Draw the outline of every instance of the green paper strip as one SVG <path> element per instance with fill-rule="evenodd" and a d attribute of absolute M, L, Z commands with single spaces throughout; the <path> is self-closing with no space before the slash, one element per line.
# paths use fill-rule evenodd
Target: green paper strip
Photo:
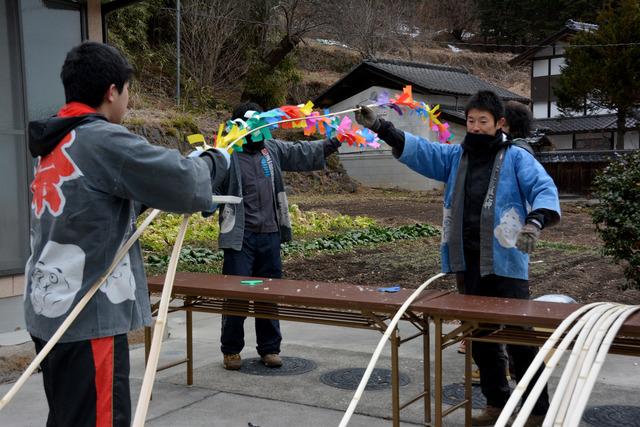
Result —
<path fill-rule="evenodd" d="M 244 285 L 253 286 L 264 283 L 263 282 L 263 280 L 242 280 L 240 283 Z"/>

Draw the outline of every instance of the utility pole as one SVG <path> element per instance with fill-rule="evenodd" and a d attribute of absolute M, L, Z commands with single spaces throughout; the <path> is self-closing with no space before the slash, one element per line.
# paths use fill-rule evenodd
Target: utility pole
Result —
<path fill-rule="evenodd" d="M 177 0 L 176 7 L 176 69 L 176 103 L 179 107 L 181 95 L 180 90 L 180 85 L 181 65 L 180 60 L 181 54 L 180 39 L 181 30 L 180 32 L 181 10 L 181 4 L 180 0 Z"/>

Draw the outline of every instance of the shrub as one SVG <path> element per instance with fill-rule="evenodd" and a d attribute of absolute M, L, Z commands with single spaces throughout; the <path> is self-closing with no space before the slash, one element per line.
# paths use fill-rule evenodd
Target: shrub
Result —
<path fill-rule="evenodd" d="M 640 151 L 636 151 L 610 164 L 594 180 L 594 195 L 600 200 L 600 204 L 592 211 L 592 218 L 604 243 L 604 254 L 613 256 L 615 262 L 621 262 L 626 266 L 624 271 L 628 286 L 640 289 Z"/>

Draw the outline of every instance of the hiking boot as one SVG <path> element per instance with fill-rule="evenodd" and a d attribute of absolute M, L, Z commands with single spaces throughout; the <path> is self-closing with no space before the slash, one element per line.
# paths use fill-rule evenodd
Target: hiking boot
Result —
<path fill-rule="evenodd" d="M 238 370 L 242 367 L 242 362 L 240 354 L 224 354 L 223 367 L 228 370 Z"/>
<path fill-rule="evenodd" d="M 487 405 L 478 415 L 472 416 L 471 422 L 472 426 L 490 426 L 494 425 L 503 409 Z"/>
<path fill-rule="evenodd" d="M 273 353 L 272 353 L 261 356 L 261 360 L 264 365 L 268 367 L 274 368 L 281 367 L 283 363 L 281 357 L 277 354 Z"/>

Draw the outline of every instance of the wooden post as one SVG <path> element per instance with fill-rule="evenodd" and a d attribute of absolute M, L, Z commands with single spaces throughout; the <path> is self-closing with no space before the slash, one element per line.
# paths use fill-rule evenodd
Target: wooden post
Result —
<path fill-rule="evenodd" d="M 102 23 L 101 0 L 87 0 L 87 26 L 88 40 L 99 42 L 104 42 L 103 37 Z"/>

